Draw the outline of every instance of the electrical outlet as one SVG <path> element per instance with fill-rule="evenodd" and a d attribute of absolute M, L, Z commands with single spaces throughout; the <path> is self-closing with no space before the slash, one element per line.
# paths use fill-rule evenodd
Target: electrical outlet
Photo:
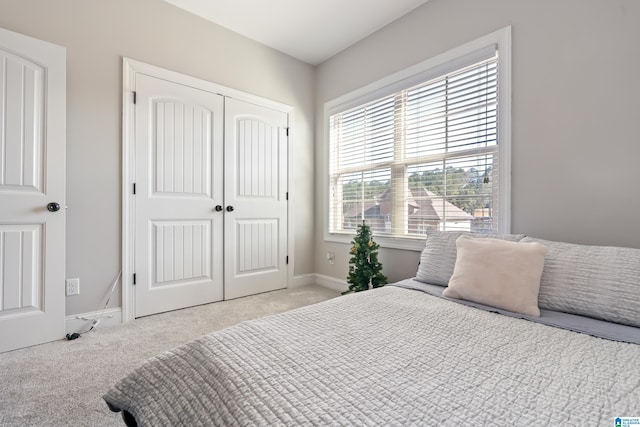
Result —
<path fill-rule="evenodd" d="M 75 278 L 71 279 L 67 279 L 65 282 L 66 286 L 66 296 L 78 295 L 80 292 L 79 286 L 80 288 L 79 278 Z"/>
<path fill-rule="evenodd" d="M 334 264 L 335 262 L 335 253 L 333 252 L 327 252 L 326 256 L 329 264 Z"/>

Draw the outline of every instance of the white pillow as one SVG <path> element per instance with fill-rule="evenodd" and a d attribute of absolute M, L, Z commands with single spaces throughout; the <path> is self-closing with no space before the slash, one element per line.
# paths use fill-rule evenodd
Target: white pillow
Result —
<path fill-rule="evenodd" d="M 446 287 L 450 279 L 454 269 L 456 258 L 456 239 L 461 235 L 469 235 L 469 232 L 455 231 L 446 231 L 428 230 L 425 247 L 421 254 L 420 261 L 416 275 L 416 280 L 427 283 Z M 525 237 L 524 235 L 502 234 L 474 234 L 473 237 L 489 238 L 493 238 L 511 241 L 518 241 Z"/>
<path fill-rule="evenodd" d="M 442 293 L 447 297 L 472 301 L 507 310 L 533 316 L 539 316 L 538 297 L 545 256 L 548 251 L 547 247 L 538 243 L 521 243 L 489 238 L 474 238 L 463 235 L 456 239 L 457 253 L 455 267 L 447 288 Z"/>

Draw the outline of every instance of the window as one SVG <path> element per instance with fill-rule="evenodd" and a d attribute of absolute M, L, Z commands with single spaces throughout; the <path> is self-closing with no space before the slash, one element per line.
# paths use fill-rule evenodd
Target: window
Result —
<path fill-rule="evenodd" d="M 431 66 L 426 70 L 364 95 L 327 109 L 329 137 L 328 212 L 327 230 L 329 236 L 350 235 L 363 220 L 371 227 L 375 235 L 390 240 L 420 240 L 430 230 L 461 230 L 473 232 L 506 232 L 505 227 L 508 223 L 508 195 L 503 194 L 508 188 L 508 175 L 500 172 L 502 168 L 508 169 L 508 157 L 502 158 L 508 151 L 502 149 L 503 142 L 508 142 L 508 135 L 501 135 L 501 120 L 508 120 L 508 114 L 501 114 L 501 100 L 507 100 L 504 86 L 509 86 L 509 80 L 502 82 L 501 61 L 509 60 L 497 42 L 473 51 L 465 46 L 459 50 L 470 50 L 452 60 L 449 55 L 442 65 Z"/>

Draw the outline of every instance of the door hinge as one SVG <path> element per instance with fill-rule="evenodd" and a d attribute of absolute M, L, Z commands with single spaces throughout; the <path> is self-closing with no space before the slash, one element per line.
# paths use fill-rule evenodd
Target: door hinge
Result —
<path fill-rule="evenodd" d="M 133 183 L 133 193 L 135 196 L 136 192 L 136 183 Z"/>
<path fill-rule="evenodd" d="M 286 192 L 286 200 L 289 200 L 289 194 L 290 193 Z"/>
<path fill-rule="evenodd" d="M 286 256 L 286 264 L 289 264 L 289 256 Z"/>
<path fill-rule="evenodd" d="M 136 285 L 136 273 L 134 273 L 133 276 L 133 285 Z"/>
<path fill-rule="evenodd" d="M 286 128 L 286 135 L 288 138 L 289 134 L 289 128 Z"/>
<path fill-rule="evenodd" d="M 137 102 L 137 92 L 135 91 L 133 91 L 133 104 L 136 104 Z"/>

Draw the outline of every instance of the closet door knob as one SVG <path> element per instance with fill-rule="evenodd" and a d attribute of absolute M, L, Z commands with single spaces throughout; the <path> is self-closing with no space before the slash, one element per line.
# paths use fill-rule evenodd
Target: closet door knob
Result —
<path fill-rule="evenodd" d="M 230 205 L 226 207 L 227 212 L 232 212 L 234 211 L 234 207 Z"/>
<path fill-rule="evenodd" d="M 60 210 L 60 206 L 59 203 L 53 202 L 47 204 L 47 210 L 51 212 L 56 212 Z"/>
<path fill-rule="evenodd" d="M 215 207 L 215 211 L 218 212 L 219 212 L 223 210 L 223 207 L 220 205 L 216 205 Z"/>

